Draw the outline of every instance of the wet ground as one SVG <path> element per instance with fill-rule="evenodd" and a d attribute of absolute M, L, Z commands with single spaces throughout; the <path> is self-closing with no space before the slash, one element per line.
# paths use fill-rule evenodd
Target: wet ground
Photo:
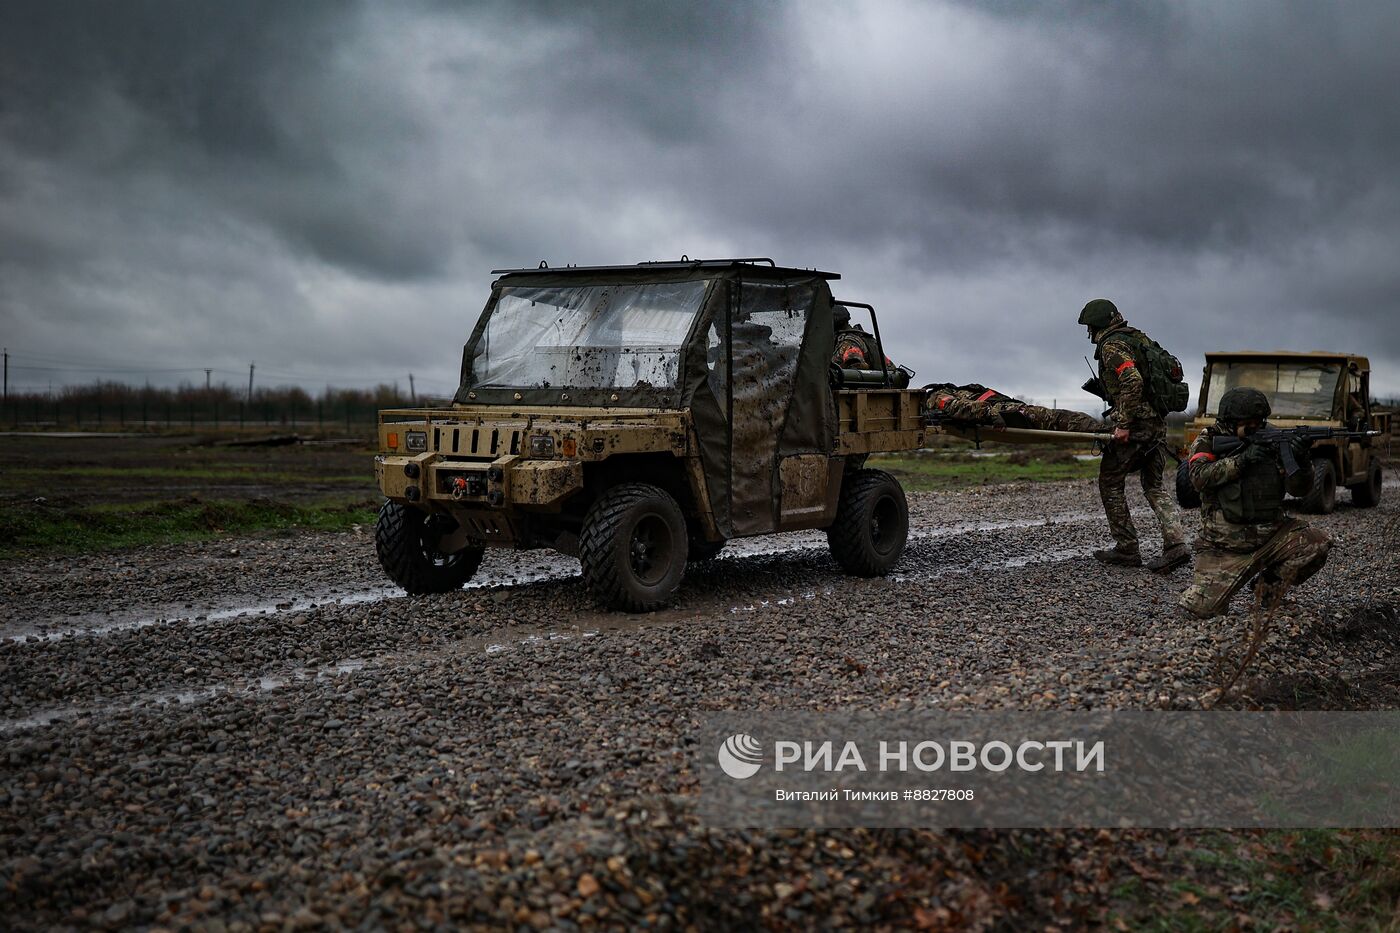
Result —
<path fill-rule="evenodd" d="M 1166 857 L 1190 835 L 1114 836 L 1102 847 L 1093 834 L 971 834 L 922 832 L 716 832 L 696 824 L 689 802 L 698 789 L 688 767 L 697 716 L 706 710 L 882 708 L 1199 708 L 1214 701 L 1220 656 L 1234 649 L 1241 621 L 1183 619 L 1173 604 L 1189 578 L 1099 567 L 1087 555 L 1106 540 L 1093 483 L 1074 482 L 913 496 L 910 547 L 890 579 L 857 581 L 838 574 L 820 533 L 736 541 L 716 560 L 690 568 L 674 607 L 637 616 L 600 612 L 589 603 L 573 560 L 545 553 L 490 552 L 473 584 L 452 595 L 408 598 L 386 585 L 366 528 L 335 534 L 248 537 L 125 552 L 8 562 L 0 588 L 0 873 L 12 925 L 171 926 L 216 920 L 236 928 L 395 924 L 406 919 L 487 924 L 795 925 L 841 920 L 913 923 L 917 910 L 1006 924 L 1097 922 L 1131 908 L 1111 893 L 1127 859 Z M 1394 707 L 1400 700 L 1398 490 L 1392 486 L 1378 510 L 1340 509 L 1316 521 L 1337 539 L 1332 561 L 1284 610 L 1247 686 L 1272 706 Z M 1094 872 L 1066 901 L 1064 879 Z M 970 860 L 969 841 L 995 854 Z"/>

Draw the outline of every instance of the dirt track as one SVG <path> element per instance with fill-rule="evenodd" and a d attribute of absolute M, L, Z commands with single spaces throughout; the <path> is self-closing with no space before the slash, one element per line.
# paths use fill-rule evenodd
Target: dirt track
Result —
<path fill-rule="evenodd" d="M 840 832 L 716 832 L 697 825 L 687 798 L 697 790 L 689 765 L 696 715 L 707 710 L 938 706 L 1046 708 L 1198 708 L 1215 686 L 1214 660 L 1237 636 L 1238 621 L 1189 621 L 1174 610 L 1187 571 L 1168 577 L 1098 567 L 1086 555 L 1105 538 L 1092 483 L 1068 483 L 915 497 L 912 542 L 892 579 L 852 581 L 837 574 L 819 534 L 755 539 L 690 572 L 673 609 L 636 618 L 594 611 L 569 560 L 537 554 L 491 554 L 473 586 L 448 596 L 407 599 L 387 589 L 366 533 L 240 539 L 131 553 L 10 563 L 0 593 L 0 882 L 15 926 L 175 924 L 205 918 L 233 924 L 389 923 L 408 918 L 474 923 L 717 925 L 841 921 L 1086 922 L 1121 908 L 1112 892 L 1133 859 L 1167 858 L 1184 834 Z M 1400 498 L 1393 486 L 1378 510 L 1340 509 L 1319 522 L 1337 539 L 1331 562 L 1288 608 L 1256 668 L 1255 698 L 1271 706 L 1394 708 L 1400 700 L 1400 636 L 1388 615 L 1400 601 L 1395 545 Z"/>

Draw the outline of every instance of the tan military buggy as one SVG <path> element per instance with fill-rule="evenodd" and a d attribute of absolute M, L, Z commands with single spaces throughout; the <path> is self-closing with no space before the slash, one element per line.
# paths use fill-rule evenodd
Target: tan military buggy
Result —
<path fill-rule="evenodd" d="M 1381 459 L 1388 451 L 1392 413 L 1374 408 L 1370 395 L 1370 367 L 1367 357 L 1332 352 L 1243 351 L 1207 353 L 1196 418 L 1188 423 L 1184 447 L 1189 448 L 1201 431 L 1215 422 L 1218 402 L 1226 391 L 1239 385 L 1260 390 L 1269 398 L 1272 410 L 1268 423 L 1277 428 L 1308 426 L 1354 431 L 1380 431 L 1380 436 L 1322 439 L 1309 448 L 1314 481 L 1311 493 L 1298 503 L 1302 510 L 1326 514 L 1335 508 L 1338 484 L 1349 489 L 1353 505 L 1373 508 L 1381 499 L 1383 473 Z M 1190 481 L 1185 462 L 1178 467 L 1177 496 L 1182 507 L 1199 508 L 1200 500 Z"/>
<path fill-rule="evenodd" d="M 375 530 L 378 556 L 389 576 L 409 593 L 449 592 L 471 579 L 487 547 L 550 548 L 579 557 L 587 588 L 606 607 L 637 611 L 662 607 L 680 584 L 687 562 L 714 558 L 728 539 L 803 529 L 826 529 L 833 558 L 849 574 L 871 576 L 888 573 L 903 551 L 909 524 L 904 490 L 889 473 L 863 468 L 867 453 L 921 448 L 925 437 L 919 392 L 895 388 L 894 372 L 841 373 L 835 378 L 874 384 L 832 389 L 829 369 L 834 340 L 830 273 L 777 267 L 769 260 L 723 260 L 558 269 L 502 270 L 463 354 L 460 388 L 448 408 L 382 411 L 376 477 L 386 499 Z"/>

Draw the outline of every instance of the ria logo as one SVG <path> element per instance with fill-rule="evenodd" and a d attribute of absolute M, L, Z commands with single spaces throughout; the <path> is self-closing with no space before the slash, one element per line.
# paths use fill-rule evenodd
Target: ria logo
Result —
<path fill-rule="evenodd" d="M 720 766 L 726 775 L 737 780 L 749 779 L 760 770 L 762 762 L 762 748 L 758 741 L 746 733 L 737 733 L 726 739 L 719 748 L 717 755 Z"/>

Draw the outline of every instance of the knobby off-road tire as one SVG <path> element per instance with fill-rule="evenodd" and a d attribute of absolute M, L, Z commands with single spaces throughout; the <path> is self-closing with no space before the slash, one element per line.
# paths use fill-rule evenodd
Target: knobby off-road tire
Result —
<path fill-rule="evenodd" d="M 1381 498 L 1383 483 L 1383 472 L 1380 463 L 1372 460 L 1369 467 L 1366 480 L 1360 483 L 1348 486 L 1350 492 L 1353 505 L 1357 507 L 1368 508 L 1377 506 Z"/>
<path fill-rule="evenodd" d="M 658 609 L 670 601 L 684 574 L 688 551 L 688 536 L 685 518 L 673 497 L 662 488 L 642 483 L 623 483 L 607 491 L 588 509 L 578 547 L 586 586 L 596 601 L 606 608 L 637 612 Z"/>
<path fill-rule="evenodd" d="M 908 536 L 908 513 L 906 497 L 898 481 L 886 471 L 863 469 L 845 477 L 835 520 L 827 530 L 828 542 L 833 558 L 848 575 L 870 577 L 883 576 L 891 570 L 902 554 Z"/>
<path fill-rule="evenodd" d="M 477 571 L 485 549 L 471 546 L 451 554 L 445 554 L 437 550 L 437 544 L 444 530 L 440 525 L 452 521 L 444 517 L 431 517 L 418 509 L 391 501 L 384 503 L 379 512 L 375 530 L 376 551 L 381 565 L 392 580 L 411 595 L 450 592 L 461 588 Z"/>
<path fill-rule="evenodd" d="M 1201 501 L 1199 493 L 1191 483 L 1189 468 L 1189 464 L 1184 461 L 1177 467 L 1175 485 L 1178 504 L 1185 509 L 1196 509 L 1201 507 Z"/>
<path fill-rule="evenodd" d="M 1329 514 L 1335 509 L 1337 486 L 1335 469 L 1330 460 L 1319 458 L 1310 462 L 1313 473 L 1313 485 L 1309 493 L 1300 500 L 1299 508 L 1303 511 L 1316 514 Z"/>

